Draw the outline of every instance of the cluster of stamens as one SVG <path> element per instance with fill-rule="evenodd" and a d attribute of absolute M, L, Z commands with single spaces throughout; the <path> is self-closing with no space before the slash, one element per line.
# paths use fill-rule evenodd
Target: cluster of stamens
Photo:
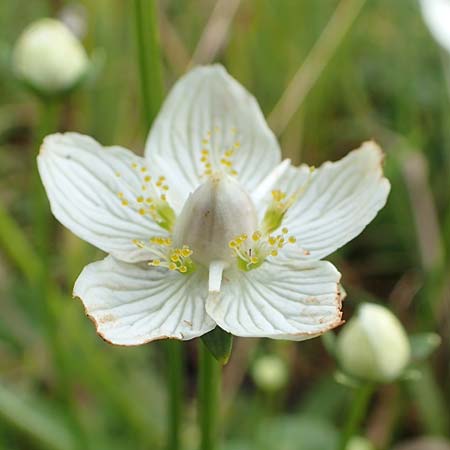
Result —
<path fill-rule="evenodd" d="M 242 234 L 236 237 L 229 242 L 229 246 L 237 256 L 239 269 L 240 268 L 247 271 L 258 267 L 264 262 L 266 258 L 270 256 L 274 257 L 278 256 L 278 251 L 287 244 L 295 244 L 297 239 L 293 236 L 287 236 L 288 232 L 288 229 L 284 227 L 279 235 L 265 235 L 259 230 L 254 232 L 250 239 L 247 234 Z"/>
<path fill-rule="evenodd" d="M 208 147 L 211 147 L 211 142 L 214 138 L 214 134 L 216 134 L 220 131 L 220 127 L 214 127 L 213 131 L 208 131 L 204 139 L 202 139 L 202 145 L 200 161 L 204 168 L 203 176 L 211 176 L 214 170 L 220 168 L 226 173 L 233 176 L 237 176 L 237 172 L 233 167 L 233 163 L 232 158 L 235 154 L 236 150 L 240 148 L 240 141 L 236 140 L 230 145 L 226 147 L 220 158 L 216 161 L 214 156 Z M 234 127 L 230 129 L 233 135 L 237 134 L 237 130 Z"/>
<path fill-rule="evenodd" d="M 173 243 L 171 238 L 161 237 L 152 237 L 147 243 L 141 240 L 133 240 L 133 244 L 141 249 L 145 249 L 152 253 L 155 256 L 147 264 L 154 267 L 164 267 L 172 271 L 177 271 L 183 274 L 189 273 L 195 270 L 194 262 L 192 261 L 191 256 L 193 252 L 188 246 L 184 245 L 183 247 L 179 248 L 172 247 Z"/>
<path fill-rule="evenodd" d="M 155 180 L 149 175 L 147 167 L 141 166 L 137 163 L 133 162 L 130 167 L 140 176 L 140 189 L 138 190 L 126 184 L 128 195 L 121 191 L 117 193 L 122 205 L 133 209 L 139 214 L 143 216 L 148 215 L 157 223 L 162 227 L 170 231 L 172 228 L 175 217 L 174 213 L 167 201 L 167 192 L 169 189 L 164 176 L 161 176 Z M 116 176 L 120 178 L 121 174 L 116 171 Z"/>

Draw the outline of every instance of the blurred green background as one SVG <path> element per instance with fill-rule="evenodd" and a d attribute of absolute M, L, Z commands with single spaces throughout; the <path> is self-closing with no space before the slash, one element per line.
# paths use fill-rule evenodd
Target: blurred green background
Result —
<path fill-rule="evenodd" d="M 158 2 L 161 46 L 166 89 L 193 63 L 220 62 L 256 96 L 279 137 L 285 157 L 317 165 L 328 159 L 338 159 L 363 141 L 374 137 L 386 151 L 385 169 L 393 188 L 387 205 L 363 234 L 331 258 L 341 271 L 348 296 L 344 306 L 344 318 L 349 318 L 357 303 L 375 300 L 392 308 L 410 333 L 432 331 L 442 336 L 442 343 L 430 360 L 417 366 L 412 378 L 378 388 L 360 431 L 379 449 L 392 448 L 400 442 L 424 436 L 448 437 L 450 430 L 450 86 L 450 56 L 435 44 L 422 20 L 418 3 L 411 0 L 291 0 L 193 1 L 167 0 Z M 39 148 L 40 104 L 13 76 L 10 65 L 10 49 L 25 26 L 43 16 L 75 18 L 85 31 L 82 40 L 94 65 L 88 80 L 61 104 L 54 129 L 87 133 L 106 145 L 118 144 L 142 153 L 147 130 L 143 120 L 133 18 L 133 2 L 120 0 L 89 0 L 74 2 L 59 0 L 4 0 L 0 1 L 0 331 L 0 449 L 159 449 L 165 446 L 165 360 L 160 342 L 137 348 L 112 347 L 97 337 L 79 302 L 71 299 L 71 286 L 84 265 L 103 256 L 52 221 L 51 255 L 40 253 L 33 217 L 41 211 L 48 215 L 48 204 L 35 205 L 33 193 L 37 178 L 35 158 Z M 232 357 L 224 372 L 220 420 L 225 450 L 333 450 L 353 393 L 352 388 L 335 381 L 336 365 L 319 339 L 298 343 L 236 338 Z M 196 342 L 184 344 L 186 367 L 183 449 L 197 449 L 199 436 L 196 421 Z M 276 354 L 285 362 L 290 378 L 279 391 L 267 392 L 256 384 L 248 369 L 264 354 Z M 299 67 L 304 80 L 312 70 L 311 90 L 304 86 L 289 101 L 292 118 L 275 107 Z M 336 51 L 317 53 L 315 61 L 307 57 L 338 7 L 336 25 Z M 46 267 L 47 287 L 36 281 L 40 267 Z M 228 23 L 223 36 L 217 31 L 220 23 Z"/>

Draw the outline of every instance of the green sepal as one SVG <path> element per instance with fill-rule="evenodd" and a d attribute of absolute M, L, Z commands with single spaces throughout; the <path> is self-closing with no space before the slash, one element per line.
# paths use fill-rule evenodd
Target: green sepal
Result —
<path fill-rule="evenodd" d="M 409 338 L 411 349 L 411 358 L 412 362 L 418 362 L 426 360 L 437 348 L 440 344 L 441 340 L 440 336 L 435 333 L 428 332 L 430 333 L 421 333 L 410 335 Z"/>
<path fill-rule="evenodd" d="M 201 337 L 202 340 L 206 347 L 209 351 L 220 364 L 225 365 L 229 360 L 232 351 L 233 335 L 225 331 L 218 326 L 216 328 Z"/>

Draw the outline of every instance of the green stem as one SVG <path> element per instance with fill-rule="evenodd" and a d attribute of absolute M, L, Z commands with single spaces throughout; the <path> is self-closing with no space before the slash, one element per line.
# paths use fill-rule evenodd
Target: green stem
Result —
<path fill-rule="evenodd" d="M 162 103 L 164 88 L 163 83 L 156 9 L 154 0 L 134 0 L 134 15 L 142 95 L 146 128 L 151 125 Z M 166 349 L 168 372 L 169 397 L 168 404 L 168 450 L 176 450 L 180 449 L 180 435 L 183 383 L 182 345 L 177 342 L 167 342 Z"/>
<path fill-rule="evenodd" d="M 159 39 L 156 16 L 156 9 L 154 0 L 134 0 L 134 8 L 136 33 L 141 85 L 146 126 L 150 126 L 156 116 L 162 102 L 164 89 L 163 84 Z"/>
<path fill-rule="evenodd" d="M 201 441 L 200 450 L 215 450 L 217 441 L 217 420 L 219 403 L 220 389 L 220 365 L 212 355 L 204 344 L 199 342 L 199 365 L 198 388 L 199 418 L 201 433 Z"/>
<path fill-rule="evenodd" d="M 182 380 L 183 374 L 183 366 L 182 343 L 170 340 L 165 342 L 165 345 L 168 369 L 169 399 L 167 434 L 168 432 L 167 446 L 168 450 L 176 450 L 180 448 L 180 432 L 182 404 L 183 386 Z"/>
<path fill-rule="evenodd" d="M 42 142 L 46 135 L 57 131 L 59 105 L 56 100 L 42 100 L 39 105 L 41 109 L 39 117 L 39 121 L 35 136 L 35 144 L 32 149 L 33 170 L 32 185 L 33 207 L 33 235 L 37 250 L 39 255 L 45 264 L 48 262 L 52 219 L 46 194 L 43 187 L 36 165 L 35 160 Z"/>
<path fill-rule="evenodd" d="M 345 450 L 351 438 L 357 433 L 362 422 L 366 414 L 370 400 L 375 389 L 375 384 L 367 382 L 356 389 L 351 407 L 346 419 L 340 438 L 338 449 L 341 450 Z"/>

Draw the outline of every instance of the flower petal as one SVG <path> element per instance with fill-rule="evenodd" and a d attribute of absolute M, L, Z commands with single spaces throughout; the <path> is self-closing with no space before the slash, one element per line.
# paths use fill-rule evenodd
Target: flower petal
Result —
<path fill-rule="evenodd" d="M 214 328 L 215 324 L 206 313 L 205 304 L 207 293 L 207 271 L 197 271 L 189 276 L 159 268 L 152 268 L 142 265 L 123 263 L 109 256 L 103 260 L 86 266 L 75 283 L 73 295 L 81 299 L 88 315 L 93 321 L 100 336 L 112 344 L 129 346 L 142 344 L 155 340 L 169 338 L 187 340 L 200 336 Z"/>
<path fill-rule="evenodd" d="M 264 263 L 260 268 L 246 272 L 233 269 L 224 274 L 220 295 L 209 296 L 206 306 L 207 311 L 220 327 L 237 336 L 258 337 L 266 337 L 299 341 L 311 338 L 337 326 L 341 323 L 341 304 L 339 288 L 340 274 L 332 264 L 324 261 L 313 261 L 298 263 Z"/>
<path fill-rule="evenodd" d="M 382 174 L 383 152 L 374 142 L 366 142 L 358 149 L 351 152 L 338 162 L 326 162 L 311 175 L 308 167 L 290 168 L 279 187 L 290 195 L 299 189 L 306 188 L 297 201 L 289 208 L 282 223 L 297 239 L 297 246 L 285 246 L 283 250 L 288 257 L 295 259 L 320 259 L 330 254 L 360 234 L 385 204 L 390 190 L 390 183 Z"/>
<path fill-rule="evenodd" d="M 219 65 L 196 67 L 177 82 L 168 96 L 148 138 L 145 155 L 152 161 L 164 160 L 170 167 L 172 184 L 177 184 L 185 197 L 200 183 L 201 176 L 205 171 L 205 165 L 200 160 L 202 156 L 201 149 L 209 150 L 209 159 L 214 168 L 224 168 L 220 161 L 225 151 L 231 147 L 235 154 L 229 158 L 233 163 L 233 167 L 238 173 L 237 177 L 247 190 L 253 190 L 280 161 L 281 155 L 275 136 L 268 127 L 255 98 L 251 95 Z"/>
<path fill-rule="evenodd" d="M 155 223 L 149 215 L 142 215 L 138 212 L 137 197 L 141 195 L 143 187 L 143 179 L 147 174 L 147 161 L 120 147 L 103 147 L 92 138 L 75 133 L 53 134 L 45 139 L 38 157 L 38 168 L 49 199 L 53 214 L 64 225 L 81 238 L 122 260 L 130 262 L 148 260 L 147 252 L 133 244 L 134 239 L 146 241 L 152 236 L 164 236 L 168 233 Z M 121 202 L 129 202 L 128 206 L 124 206 Z"/>

